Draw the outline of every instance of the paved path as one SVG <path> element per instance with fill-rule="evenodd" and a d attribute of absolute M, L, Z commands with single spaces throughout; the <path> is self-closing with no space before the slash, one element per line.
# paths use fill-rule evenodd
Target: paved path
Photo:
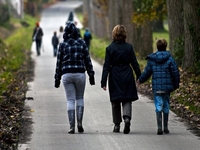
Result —
<path fill-rule="evenodd" d="M 141 95 L 139 100 L 133 103 L 132 107 L 133 109 L 133 118 L 131 124 L 131 130 L 130 134 L 116 133 L 112 133 L 113 125 L 111 115 L 111 106 L 109 100 L 108 91 L 103 91 L 100 87 L 100 82 L 102 66 L 93 60 L 94 69 L 96 73 L 95 80 L 96 78 L 96 86 L 90 86 L 87 77 L 87 82 L 85 96 L 85 112 L 83 122 L 85 131 L 84 134 L 68 134 L 69 125 L 66 110 L 66 103 L 64 89 L 62 85 L 59 89 L 54 88 L 54 75 L 56 59 L 53 55 L 53 51 L 51 43 L 51 39 L 54 30 L 58 30 L 61 24 L 64 25 L 68 17 L 68 13 L 80 4 L 80 2 L 61 2 L 45 10 L 42 14 L 41 25 L 44 30 L 44 51 L 39 58 L 36 55 L 35 49 L 33 44 L 32 51 L 32 57 L 35 62 L 35 74 L 34 81 L 29 83 L 29 90 L 26 96 L 29 97 L 33 97 L 33 100 L 26 100 L 26 107 L 30 108 L 31 117 L 33 122 L 32 127 L 32 133 L 29 141 L 19 144 L 19 150 L 134 150 L 200 150 L 200 142 L 198 138 L 190 132 L 184 124 L 174 113 L 170 112 L 169 127 L 171 133 L 168 135 L 162 135 L 160 136 L 156 135 L 156 122 L 154 108 L 152 101 Z M 123 131 L 123 123 L 121 126 L 121 131 Z"/>

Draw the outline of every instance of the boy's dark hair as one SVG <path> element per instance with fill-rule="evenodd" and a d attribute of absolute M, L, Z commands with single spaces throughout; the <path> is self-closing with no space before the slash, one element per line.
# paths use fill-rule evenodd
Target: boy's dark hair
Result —
<path fill-rule="evenodd" d="M 157 41 L 156 39 L 157 50 L 160 51 L 165 51 L 167 46 L 167 41 L 164 39 L 158 39 Z"/>

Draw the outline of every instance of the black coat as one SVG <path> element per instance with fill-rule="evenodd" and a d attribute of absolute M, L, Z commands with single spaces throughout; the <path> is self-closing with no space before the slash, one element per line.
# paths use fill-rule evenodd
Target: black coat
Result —
<path fill-rule="evenodd" d="M 59 42 L 59 40 L 57 36 L 55 34 L 52 38 L 52 45 L 54 46 L 58 46 Z"/>
<path fill-rule="evenodd" d="M 106 49 L 105 61 L 103 67 L 102 77 L 101 82 L 101 87 L 102 87 L 106 86 L 107 80 L 108 77 L 109 79 L 109 83 L 108 81 L 109 88 L 110 100 L 111 102 L 116 101 L 134 101 L 138 99 L 137 91 L 135 83 L 134 72 L 135 72 L 137 79 L 140 77 L 141 73 L 136 57 L 131 44 L 125 42 L 123 43 L 118 43 L 112 42 Z"/>
<path fill-rule="evenodd" d="M 43 31 L 41 27 L 35 27 L 33 33 L 32 37 L 34 41 L 35 40 L 42 40 L 43 35 Z"/>

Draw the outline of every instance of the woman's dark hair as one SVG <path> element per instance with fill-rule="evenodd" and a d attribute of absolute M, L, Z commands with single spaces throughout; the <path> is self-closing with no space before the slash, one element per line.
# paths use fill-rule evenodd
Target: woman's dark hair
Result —
<path fill-rule="evenodd" d="M 116 25 L 113 29 L 112 33 L 112 37 L 113 41 L 121 42 L 125 42 L 127 36 L 127 32 L 126 28 L 122 25 Z"/>

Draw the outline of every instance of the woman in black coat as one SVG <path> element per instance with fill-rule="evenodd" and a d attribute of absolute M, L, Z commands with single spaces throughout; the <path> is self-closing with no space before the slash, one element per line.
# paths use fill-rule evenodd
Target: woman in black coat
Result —
<path fill-rule="evenodd" d="M 132 113 L 132 102 L 138 99 L 138 96 L 135 82 L 134 73 L 135 72 L 137 80 L 140 77 L 141 73 L 140 68 L 135 55 L 132 45 L 126 42 L 126 38 L 127 34 L 126 28 L 122 25 L 118 25 L 113 28 L 112 35 L 113 41 L 106 49 L 105 61 L 103 67 L 102 77 L 101 82 L 101 86 L 105 91 L 106 89 L 107 78 L 109 78 L 108 82 L 109 90 L 110 100 L 112 107 L 112 111 L 113 121 L 115 125 L 114 128 L 113 132 L 120 132 L 120 124 L 122 121 L 121 109 L 121 105 L 122 103 L 123 113 L 123 118 L 125 123 L 124 130 L 124 134 L 128 134 L 130 131 L 130 124 Z"/>

